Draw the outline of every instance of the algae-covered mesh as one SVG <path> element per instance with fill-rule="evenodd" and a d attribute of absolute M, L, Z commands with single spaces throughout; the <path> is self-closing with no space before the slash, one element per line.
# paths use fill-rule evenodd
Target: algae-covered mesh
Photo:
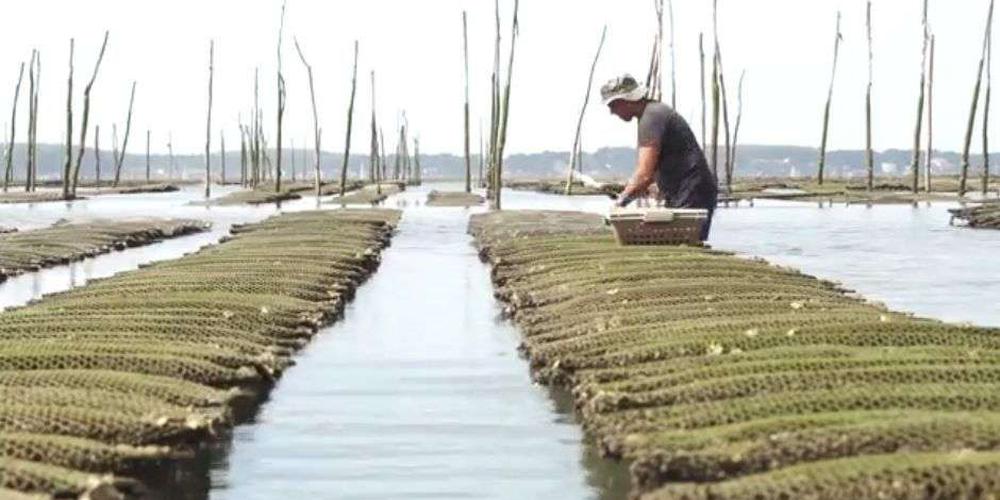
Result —
<path fill-rule="evenodd" d="M 484 197 L 478 194 L 472 193 L 461 192 L 439 191 L 433 190 L 427 195 L 426 205 L 434 207 L 466 207 L 480 205 L 486 201 Z"/>
<path fill-rule="evenodd" d="M 141 486 L 111 474 L 128 474 L 152 462 L 171 459 L 215 436 L 234 421 L 234 409 L 253 399 L 252 391 L 265 387 L 292 363 L 291 356 L 323 326 L 338 316 L 358 285 L 375 270 L 400 213 L 386 210 L 337 210 L 284 214 L 253 224 L 236 226 L 225 242 L 184 257 L 92 282 L 88 286 L 48 296 L 38 303 L 0 314 L 0 487 L 28 494 L 67 495 L 132 490 Z M 73 244 L 94 239 L 85 234 Z"/>
<path fill-rule="evenodd" d="M 337 205 L 374 205 L 383 201 L 391 195 L 397 194 L 405 189 L 405 184 L 392 182 L 390 183 L 383 183 L 379 186 L 373 185 L 369 185 L 345 194 L 343 197 L 339 196 L 335 196 L 326 202 Z"/>
<path fill-rule="evenodd" d="M 1000 494 L 997 457 L 1000 433 L 1000 330 L 950 324 L 896 312 L 866 301 L 838 285 L 764 262 L 701 247 L 619 247 L 598 216 L 566 212 L 507 211 L 473 216 L 470 226 L 484 258 L 492 264 L 497 293 L 523 333 L 522 347 L 538 380 L 570 387 L 585 426 L 605 454 L 629 459 L 636 493 L 654 492 L 650 498 L 842 498 L 845 492 L 860 498 L 967 497 Z"/>
<path fill-rule="evenodd" d="M 0 281 L 18 274 L 75 261 L 114 250 L 143 245 L 164 239 L 206 230 L 209 224 L 200 221 L 180 220 L 143 219 L 127 221 L 100 220 L 84 223 L 58 224 L 41 229 L 0 234 Z"/>
<path fill-rule="evenodd" d="M 232 206 L 245 205 L 260 205 L 301 199 L 301 195 L 295 192 L 284 190 L 280 192 L 275 192 L 274 189 L 259 189 L 236 191 L 220 197 L 205 201 L 191 203 L 197 205 Z"/>
<path fill-rule="evenodd" d="M 966 222 L 970 227 L 983 228 L 1000 229 L 1000 203 L 994 202 L 978 205 L 950 210 L 955 218 Z"/>

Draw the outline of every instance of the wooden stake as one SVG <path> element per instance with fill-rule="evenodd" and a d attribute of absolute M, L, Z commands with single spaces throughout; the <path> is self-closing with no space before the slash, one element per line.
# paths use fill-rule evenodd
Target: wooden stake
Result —
<path fill-rule="evenodd" d="M 133 81 L 128 112 L 125 133 L 123 138 L 121 151 L 116 160 L 114 181 L 113 183 L 113 187 L 117 187 L 120 181 L 120 176 L 130 134 L 130 130 L 136 86 L 136 82 Z"/>
<path fill-rule="evenodd" d="M 464 108 L 464 142 L 465 164 L 465 193 L 471 193 L 471 167 L 470 144 L 470 114 L 469 91 L 469 69 L 468 46 L 467 13 L 463 11 L 462 16 L 463 38 L 463 48 L 465 77 L 464 82 L 465 95 Z"/>
<path fill-rule="evenodd" d="M 119 153 L 118 146 L 117 125 L 113 123 L 112 128 L 112 144 L 113 162 L 112 166 L 117 165 Z"/>
<path fill-rule="evenodd" d="M 478 169 L 478 180 L 477 184 L 479 188 L 485 187 L 484 180 L 484 148 L 483 129 L 482 122 L 480 119 L 479 130 L 479 146 Z"/>
<path fill-rule="evenodd" d="M 579 156 L 581 137 L 582 125 L 585 114 L 590 98 L 595 70 L 606 39 L 607 28 L 606 24 L 603 29 L 598 47 L 590 69 L 584 102 L 579 115 L 575 133 L 573 147 L 571 152 L 565 189 L 565 195 L 572 195 L 572 182 L 575 168 L 580 161 Z"/>
<path fill-rule="evenodd" d="M 385 154 L 385 145 L 384 130 L 379 126 L 379 153 L 380 159 L 379 163 L 380 167 L 377 176 L 377 193 L 382 194 L 381 185 L 382 181 L 386 178 L 387 158 Z"/>
<path fill-rule="evenodd" d="M 714 175 L 718 180 L 718 162 L 719 150 L 718 145 L 720 120 L 720 97 L 719 80 L 717 58 L 719 42 L 718 43 L 717 10 L 718 0 L 713 0 L 713 31 L 714 43 L 712 71 L 712 100 L 711 167 Z"/>
<path fill-rule="evenodd" d="M 494 62 L 491 80 L 491 126 L 488 153 L 488 186 L 487 191 L 491 206 L 495 201 L 497 158 L 497 145 L 500 116 L 500 103 L 501 99 L 499 83 L 500 73 L 500 56 L 501 34 L 499 7 L 499 0 L 494 0 L 495 14 L 495 27 Z"/>
<path fill-rule="evenodd" d="M 283 118 L 285 109 L 286 97 L 286 93 L 285 82 L 282 71 L 282 53 L 281 49 L 282 45 L 283 31 L 286 8 L 286 2 L 282 2 L 282 6 L 277 47 L 277 88 L 278 92 L 277 113 L 277 138 L 276 151 L 275 174 L 275 192 L 281 193 L 282 169 L 282 150 Z M 319 185 L 319 174 L 317 170 L 316 178 L 317 186 Z M 319 193 L 319 187 L 317 187 L 317 197 Z M 317 165 L 319 160 L 317 154 Z"/>
<path fill-rule="evenodd" d="M 969 165 L 969 157 L 973 132 L 978 105 L 985 62 L 992 30 L 994 6 L 994 0 L 991 0 L 989 6 L 983 41 L 982 53 L 978 66 L 976 83 L 974 87 L 973 97 L 970 109 L 962 152 L 958 195 L 961 197 L 966 195 L 967 189 L 967 184 Z"/>
<path fill-rule="evenodd" d="M 3 185 L 3 193 L 8 192 L 9 185 L 12 181 L 13 173 L 13 154 L 16 137 L 16 125 L 17 107 L 19 96 L 24 74 L 24 62 L 20 63 L 18 80 L 15 89 L 14 98 L 12 107 L 10 127 L 10 139 L 7 145 L 7 151 L 5 161 L 5 171 Z"/>
<path fill-rule="evenodd" d="M 646 82 L 647 88 L 647 99 L 659 102 L 662 98 L 662 72 L 661 65 L 663 41 L 663 0 L 653 0 L 655 14 L 657 25 L 657 31 L 654 37 L 653 46 L 649 69 Z"/>
<path fill-rule="evenodd" d="M 866 148 L 865 152 L 866 180 L 866 187 L 869 192 L 873 191 L 874 177 L 874 155 L 872 141 L 872 97 L 873 75 L 873 44 L 871 14 L 871 0 L 868 0 L 866 10 L 866 29 L 868 45 L 868 81 L 866 89 L 866 102 L 865 106 L 866 122 Z"/>
<path fill-rule="evenodd" d="M 172 142 L 172 132 L 168 132 L 168 143 L 167 143 L 169 158 L 169 163 L 170 177 L 173 178 L 177 176 L 173 151 Z M 115 156 L 117 155 L 115 152 Z"/>
<path fill-rule="evenodd" d="M 824 181 L 824 171 L 825 165 L 830 114 L 839 52 L 840 43 L 842 39 L 840 28 L 841 18 L 841 14 L 838 10 L 837 16 L 836 29 L 833 60 L 830 84 L 828 91 L 826 103 L 824 110 L 823 125 L 817 176 L 818 182 L 821 186 Z"/>
<path fill-rule="evenodd" d="M 321 186 L 320 153 L 321 145 L 321 136 L 318 121 L 318 113 L 316 103 L 313 74 L 311 65 L 307 61 L 301 48 L 296 38 L 293 38 L 297 53 L 306 69 L 309 86 L 313 118 L 315 158 L 314 159 L 314 182 L 315 196 L 318 198 L 322 195 Z"/>
<path fill-rule="evenodd" d="M 81 120 L 80 143 L 75 164 L 73 170 L 73 182 L 71 193 L 75 197 L 83 157 L 85 152 L 85 146 L 89 117 L 91 92 L 99 70 L 106 48 L 109 34 L 106 30 L 102 44 L 91 78 L 84 90 L 84 106 Z"/>
<path fill-rule="evenodd" d="M 148 184 L 151 179 L 151 170 L 150 153 L 151 131 L 147 129 L 146 139 L 145 170 L 145 179 Z"/>
<path fill-rule="evenodd" d="M 418 185 L 422 182 L 422 174 L 420 164 L 419 142 L 419 138 L 414 138 L 414 173 L 416 181 Z"/>
<path fill-rule="evenodd" d="M 928 131 L 927 138 L 927 151 L 925 163 L 924 190 L 929 193 L 932 191 L 932 170 L 933 148 L 933 98 L 934 76 L 935 40 L 935 36 L 931 35 L 928 75 L 927 98 L 927 127 Z"/>
<path fill-rule="evenodd" d="M 211 124 L 213 97 L 214 69 L 214 40 L 210 40 L 209 61 L 208 96 L 208 102 L 206 124 L 205 164 L 205 187 L 204 191 L 206 199 L 210 198 L 211 194 Z"/>
<path fill-rule="evenodd" d="M 730 158 L 729 162 L 730 168 L 730 179 L 735 175 L 735 171 L 737 155 L 738 139 L 743 113 L 743 93 L 745 72 L 744 70 L 741 74 L 738 85 L 738 104 L 736 121 L 734 127 L 732 143 L 730 151 Z M 727 186 L 731 189 L 731 185 Z"/>
<path fill-rule="evenodd" d="M 673 0 L 667 0 L 670 28 L 670 42 L 671 64 L 671 107 L 676 110 L 677 95 L 676 66 L 675 37 L 675 26 L 674 19 Z"/>
<path fill-rule="evenodd" d="M 983 168 L 981 194 L 985 197 L 988 192 L 990 177 L 990 161 L 988 131 L 989 127 L 989 120 L 991 108 L 991 86 L 992 72 L 991 68 L 992 50 L 992 33 L 988 35 L 987 50 L 986 75 L 986 87 L 983 104 L 983 120 L 982 124 L 983 152 Z"/>
<path fill-rule="evenodd" d="M 725 80 L 721 53 L 721 49 L 717 44 L 716 63 L 718 67 L 720 98 L 722 106 L 723 126 L 725 146 L 724 167 L 725 181 L 727 190 L 731 190 L 732 178 L 732 166 L 730 162 L 731 154 L 731 141 L 730 124 L 728 112 L 728 99 L 726 91 Z"/>
<path fill-rule="evenodd" d="M 252 170 L 251 183 L 253 188 L 257 188 L 262 176 L 261 135 L 262 134 L 260 125 L 261 119 L 261 114 L 259 106 L 259 68 L 255 68 L 254 79 L 254 106 L 252 115 L 252 135 L 251 139 L 252 159 Z"/>
<path fill-rule="evenodd" d="M 33 161 L 34 152 L 33 139 L 35 128 L 34 124 L 36 119 L 36 61 L 38 57 L 38 51 L 33 49 L 31 60 L 29 66 L 29 108 L 28 135 L 26 157 L 26 172 L 25 191 L 29 192 L 33 191 Z"/>
<path fill-rule="evenodd" d="M 706 103 L 705 58 L 704 46 L 703 41 L 704 37 L 704 33 L 699 33 L 700 72 L 700 84 L 701 107 L 701 144 L 704 149 L 707 145 L 706 140 L 706 124 L 707 120 L 706 109 L 707 108 Z"/>
<path fill-rule="evenodd" d="M 95 159 L 95 185 L 98 189 L 100 188 L 101 168 L 101 164 L 100 145 L 99 141 L 100 135 L 100 126 L 96 124 L 95 128 L 94 137 L 95 145 L 94 149 Z"/>
<path fill-rule="evenodd" d="M 350 155 L 351 139 L 355 98 L 356 94 L 357 72 L 359 45 L 357 39 L 354 44 L 354 62 L 352 74 L 351 97 L 350 97 L 347 120 L 347 129 L 345 143 L 345 152 L 341 170 L 340 181 L 340 196 L 344 196 L 346 192 L 347 174 L 348 164 Z"/>
<path fill-rule="evenodd" d="M 921 64 L 920 83 L 918 98 L 916 123 L 914 131 L 914 144 L 912 153 L 911 170 L 911 189 L 914 194 L 918 194 L 919 186 L 920 163 L 921 149 L 922 127 L 924 116 L 924 108 L 926 84 L 926 72 L 928 52 L 930 36 L 929 37 L 928 16 L 928 0 L 924 0 L 923 5 L 923 15 L 922 19 L 923 35 L 922 60 Z"/>
<path fill-rule="evenodd" d="M 62 175 L 62 196 L 65 201 L 71 199 L 71 170 L 73 162 L 72 138 L 73 126 L 73 113 L 72 109 L 73 95 L 73 79 L 74 67 L 73 62 L 75 45 L 75 41 L 71 37 L 70 44 L 69 69 L 67 99 L 67 119 L 66 142 L 66 148 L 64 164 Z"/>
<path fill-rule="evenodd" d="M 506 82 L 503 97 L 497 144 L 497 150 L 496 179 L 494 195 L 494 208 L 500 211 L 501 207 L 502 178 L 503 166 L 503 158 L 506 141 L 509 116 L 509 103 L 511 91 L 512 73 L 519 22 L 518 23 L 519 0 L 515 0 L 514 5 L 513 18 L 511 30 L 511 44 L 506 77 Z"/>
<path fill-rule="evenodd" d="M 224 131 L 220 128 L 220 140 L 221 172 L 220 181 L 222 185 L 226 185 L 226 151 L 225 144 Z"/>
<path fill-rule="evenodd" d="M 380 169 L 379 160 L 379 139 L 376 121 L 376 95 L 375 72 L 371 70 L 371 91 L 372 105 L 371 128 L 370 174 L 370 180 L 376 184 L 377 193 L 381 194 L 379 174 Z"/>
<path fill-rule="evenodd" d="M 240 182 L 241 186 L 246 187 L 247 185 L 247 147 L 246 132 L 242 123 L 241 116 L 239 120 L 240 140 Z"/>

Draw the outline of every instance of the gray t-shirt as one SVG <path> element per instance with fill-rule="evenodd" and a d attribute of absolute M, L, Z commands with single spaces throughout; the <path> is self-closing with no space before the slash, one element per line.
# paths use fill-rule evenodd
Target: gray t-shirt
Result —
<path fill-rule="evenodd" d="M 665 104 L 657 102 L 649 102 L 638 122 L 638 145 L 642 146 L 659 145 L 660 155 L 657 167 L 656 181 L 661 194 L 665 197 L 669 206 L 676 207 L 714 209 L 717 202 L 717 179 L 708 166 L 706 158 L 691 129 L 682 116 Z"/>

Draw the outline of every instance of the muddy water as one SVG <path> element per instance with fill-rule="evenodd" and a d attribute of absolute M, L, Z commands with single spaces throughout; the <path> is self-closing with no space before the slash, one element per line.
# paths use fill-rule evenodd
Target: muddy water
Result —
<path fill-rule="evenodd" d="M 419 207 L 427 191 L 419 188 L 389 200 L 388 205 L 406 205 L 404 218 L 378 272 L 358 293 L 344 320 L 321 333 L 280 381 L 254 423 L 235 429 L 231 453 L 220 460 L 212 474 L 213 499 L 272 499 L 292 491 L 303 498 L 623 498 L 625 471 L 593 456 L 582 443 L 582 435 L 564 398 L 552 398 L 545 388 L 532 385 L 525 362 L 517 356 L 518 331 L 499 318 L 486 265 L 480 262 L 466 233 L 468 209 Z"/>

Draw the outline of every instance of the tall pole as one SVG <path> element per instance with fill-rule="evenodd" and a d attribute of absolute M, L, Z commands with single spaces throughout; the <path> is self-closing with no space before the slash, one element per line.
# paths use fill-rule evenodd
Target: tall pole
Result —
<path fill-rule="evenodd" d="M 983 41 L 982 54 L 978 64 L 977 78 L 975 83 L 972 101 L 969 114 L 962 152 L 958 195 L 961 197 L 966 195 L 967 189 L 967 184 L 969 165 L 969 157 L 973 132 L 978 105 L 985 62 L 992 30 L 994 7 L 994 0 L 991 0 L 989 6 Z"/>
<path fill-rule="evenodd" d="M 519 9 L 519 0 L 515 0 L 514 5 L 513 18 L 511 26 L 511 43 L 506 76 L 506 81 L 501 109 L 501 116 L 497 144 L 497 149 L 496 180 L 494 194 L 494 208 L 499 211 L 501 207 L 503 161 L 509 118 L 509 104 L 511 92 L 512 74 L 515 52 L 516 43 L 519 27 L 518 13 Z"/>
<path fill-rule="evenodd" d="M 718 180 L 718 162 L 719 150 L 718 145 L 720 120 L 720 97 L 719 80 L 717 58 L 719 42 L 718 41 L 718 23 L 717 8 L 718 0 L 713 0 L 713 32 L 714 44 L 712 70 L 712 111 L 711 154 L 711 167 L 714 175 Z"/>
<path fill-rule="evenodd" d="M 921 151 L 922 125 L 924 117 L 924 110 L 926 83 L 926 70 L 930 36 L 929 37 L 928 16 L 928 0 L 924 0 L 923 5 L 922 28 L 923 26 L 923 41 L 919 91 L 918 96 L 917 112 L 916 123 L 914 131 L 914 144 L 912 153 L 911 170 L 911 189 L 914 194 L 918 194 L 919 186 L 920 162 Z"/>
<path fill-rule="evenodd" d="M 702 148 L 707 147 L 706 138 L 706 124 L 707 120 L 706 107 L 705 60 L 704 43 L 703 45 L 704 34 L 700 32 L 699 37 L 700 69 L 700 78 L 701 116 L 701 142 Z"/>
<path fill-rule="evenodd" d="M 464 110 L 464 142 L 465 164 L 465 193 L 471 193 L 471 167 L 470 144 L 470 114 L 469 91 L 469 69 L 468 46 L 467 14 L 464 10 L 462 14 L 463 38 L 463 46 L 465 77 L 464 82 L 465 95 Z"/>
<path fill-rule="evenodd" d="M 122 144 L 122 148 L 116 162 L 113 186 L 117 187 L 119 183 L 121 172 L 129 138 L 133 111 L 133 107 L 136 88 L 136 82 L 134 80 L 132 85 L 125 131 Z"/>
<path fill-rule="evenodd" d="M 992 34 L 988 35 L 987 52 L 986 75 L 986 87 L 983 105 L 982 139 L 983 145 L 983 168 L 981 194 L 985 197 L 988 191 L 990 176 L 990 159 L 988 134 L 991 103 L 991 84 L 992 72 L 991 68 L 992 50 Z"/>
<path fill-rule="evenodd" d="M 91 92 L 99 70 L 106 48 L 109 34 L 106 30 L 100 51 L 90 80 L 84 90 L 84 106 L 81 120 L 80 143 L 74 168 L 73 177 L 73 184 L 71 192 L 75 196 L 83 156 L 85 152 L 85 146 L 89 116 Z"/>
<path fill-rule="evenodd" d="M 670 39 L 671 65 L 671 108 L 676 109 L 677 94 L 676 67 L 675 36 L 675 26 L 674 19 L 673 0 L 667 0 L 670 28 Z"/>
<path fill-rule="evenodd" d="M 379 180 L 379 142 L 378 131 L 376 121 L 376 97 L 375 74 L 374 69 L 371 73 L 371 94 L 372 104 L 371 127 L 370 175 L 370 180 L 376 184 L 376 190 L 380 195 L 381 191 Z"/>
<path fill-rule="evenodd" d="M 572 183 L 574 172 L 580 160 L 579 154 L 580 148 L 582 125 L 585 114 L 590 98 L 595 70 L 606 39 L 607 27 L 606 24 L 603 29 L 599 44 L 594 58 L 591 65 L 583 105 L 579 114 L 574 139 L 573 147 L 571 153 L 565 189 L 565 195 L 572 195 Z"/>
<path fill-rule="evenodd" d="M 205 162 L 205 187 L 204 191 L 206 199 L 211 197 L 211 124 L 213 95 L 214 71 L 214 40 L 210 40 L 209 63 L 208 94 L 208 101 L 206 125 Z"/>
<path fill-rule="evenodd" d="M 95 146 L 94 150 L 95 156 L 95 186 L 98 190 L 100 188 L 101 170 L 101 154 L 99 138 L 100 138 L 100 126 L 96 124 L 94 135 Z"/>
<path fill-rule="evenodd" d="M 226 180 L 226 151 L 225 144 L 224 131 L 220 129 L 220 138 L 221 172 L 221 184 L 225 186 Z"/>
<path fill-rule="evenodd" d="M 17 106 L 24 73 L 24 62 L 20 62 L 19 74 L 15 90 L 11 114 L 10 131 L 10 138 L 7 145 L 7 149 L 5 161 L 5 171 L 3 183 L 3 193 L 7 192 L 13 176 L 13 154 L 16 136 L 16 126 Z"/>
<path fill-rule="evenodd" d="M 933 98 L 934 76 L 935 36 L 931 35 L 928 75 L 927 98 L 927 130 L 928 128 L 927 152 L 925 162 L 924 190 L 929 193 L 932 191 L 932 181 L 931 177 L 932 171 L 933 147 Z"/>
<path fill-rule="evenodd" d="M 151 177 L 150 147 L 151 137 L 151 130 L 147 129 L 146 139 L 145 158 L 145 181 L 149 184 Z"/>
<path fill-rule="evenodd" d="M 865 114 L 866 114 L 866 147 L 865 154 L 866 178 L 866 187 L 869 192 L 873 191 L 874 177 L 874 155 L 872 141 L 872 98 L 873 76 L 873 46 L 871 9 L 872 3 L 868 0 L 866 8 L 866 28 L 868 47 L 868 81 L 866 89 Z"/>
<path fill-rule="evenodd" d="M 491 78 L 491 125 L 488 152 L 489 159 L 487 164 L 488 176 L 487 192 L 492 204 L 495 199 L 497 159 L 497 144 L 500 115 L 500 103 L 501 99 L 499 83 L 500 73 L 500 61 L 501 27 L 498 0 L 494 0 L 495 14 L 495 27 L 494 62 Z"/>
<path fill-rule="evenodd" d="M 345 143 L 345 151 L 340 176 L 340 196 L 346 195 L 347 172 L 350 154 L 351 138 L 357 82 L 357 68 L 359 47 L 359 43 L 355 39 L 354 48 L 354 62 L 352 74 L 351 93 L 348 111 L 347 122 L 347 129 Z"/>
<path fill-rule="evenodd" d="M 730 177 L 730 182 L 735 173 L 739 133 L 741 126 L 743 111 L 743 94 L 745 71 L 741 73 L 738 85 L 738 95 L 737 114 L 733 132 L 732 143 L 729 152 L 730 157 L 729 161 Z M 727 186 L 731 189 L 731 185 Z"/>
<path fill-rule="evenodd" d="M 728 110 L 728 99 L 726 91 L 723 63 L 721 55 L 721 47 L 717 44 L 716 64 L 718 65 L 719 85 L 722 107 L 723 125 L 725 146 L 724 167 L 725 180 L 727 191 L 731 190 L 732 176 L 732 166 L 730 162 L 731 154 L 731 139 L 730 124 Z"/>
<path fill-rule="evenodd" d="M 67 116 L 66 147 L 64 165 L 62 175 L 62 196 L 64 200 L 71 199 L 71 170 L 73 162 L 72 136 L 73 128 L 73 117 L 72 106 L 73 98 L 73 77 L 74 69 L 73 62 L 75 42 L 71 37 L 70 43 L 69 70 L 67 100 Z"/>
<path fill-rule="evenodd" d="M 261 135 L 260 126 L 259 90 L 259 68 L 255 68 L 254 77 L 254 106 L 252 115 L 251 136 L 250 141 L 252 165 L 252 170 L 251 181 L 252 187 L 256 188 L 261 180 L 261 164 L 260 135 Z"/>
<path fill-rule="evenodd" d="M 172 136 L 172 132 L 168 132 L 168 143 L 167 143 L 169 159 L 169 169 L 171 177 L 176 177 L 175 159 L 173 152 Z"/>
<path fill-rule="evenodd" d="M 931 193 L 931 161 L 934 157 L 934 35 L 931 35 L 931 48 L 930 61 L 927 68 L 927 157 L 924 162 L 924 191 Z"/>
<path fill-rule="evenodd" d="M 477 184 L 479 188 L 483 188 L 484 186 L 484 148 L 483 129 L 482 122 L 480 119 L 479 130 L 479 146 L 478 169 L 478 180 Z M 415 155 L 416 153 L 416 144 L 419 143 L 415 141 Z"/>
<path fill-rule="evenodd" d="M 282 6 L 277 47 L 277 89 L 278 93 L 277 112 L 277 135 L 276 154 L 275 177 L 275 192 L 281 192 L 282 167 L 282 147 L 283 119 L 285 108 L 286 95 L 285 82 L 282 71 L 282 55 L 281 51 L 286 7 L 286 3 L 283 1 Z"/>
<path fill-rule="evenodd" d="M 36 61 L 38 57 L 37 50 L 33 50 L 30 64 L 29 65 L 29 111 L 28 128 L 26 173 L 25 191 L 30 193 L 33 189 L 33 157 L 34 153 L 33 138 L 35 128 L 34 123 L 36 119 L 36 115 L 35 111 L 36 107 Z"/>
<path fill-rule="evenodd" d="M 817 175 L 818 183 L 822 186 L 824 179 L 824 170 L 826 158 L 827 143 L 829 127 L 829 122 L 837 65 L 839 54 L 839 48 L 842 37 L 840 29 L 841 19 L 841 14 L 838 10 L 837 17 L 833 60 L 830 84 L 828 90 L 826 104 L 824 109 L 823 124 Z"/>
<path fill-rule="evenodd" d="M 240 184 L 243 188 L 247 186 L 247 146 L 246 135 L 241 117 L 239 118 L 240 142 Z"/>
<path fill-rule="evenodd" d="M 314 141 L 315 152 L 314 157 L 314 183 L 315 195 L 317 199 L 322 195 L 321 184 L 320 156 L 321 146 L 321 131 L 319 127 L 317 107 L 316 103 L 314 82 L 312 68 L 305 58 L 297 39 L 294 39 L 296 50 L 307 72 L 313 117 Z"/>

